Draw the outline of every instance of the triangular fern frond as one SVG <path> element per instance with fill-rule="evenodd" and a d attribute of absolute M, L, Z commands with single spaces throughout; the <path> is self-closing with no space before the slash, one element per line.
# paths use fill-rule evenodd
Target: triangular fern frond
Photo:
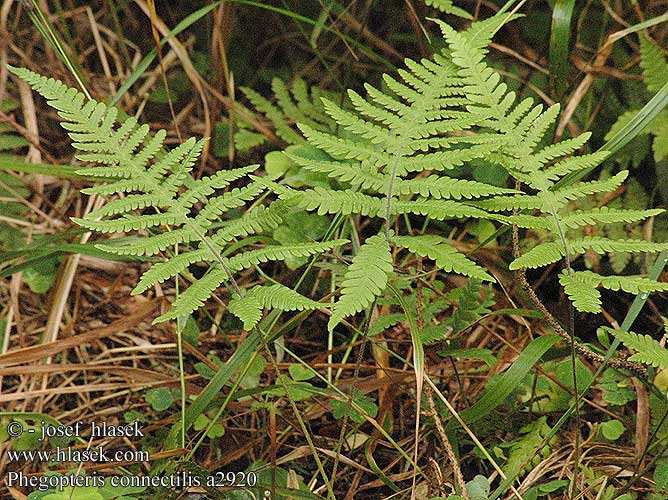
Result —
<path fill-rule="evenodd" d="M 310 255 L 331 248 L 343 240 L 321 244 L 306 244 L 301 247 L 272 247 L 242 251 L 226 260 L 225 246 L 235 238 L 278 226 L 284 211 L 277 209 L 285 204 L 280 202 L 271 208 L 257 208 L 233 223 L 220 224 L 223 214 L 255 199 L 267 189 L 266 184 L 251 176 L 257 165 L 225 170 L 196 179 L 190 173 L 198 159 L 205 141 L 192 138 L 168 151 L 163 150 L 166 133 L 163 129 L 151 136 L 148 125 L 141 125 L 132 117 L 118 121 L 116 109 L 94 101 L 87 101 L 84 96 L 61 83 L 22 69 L 12 69 L 57 109 L 79 153 L 77 157 L 82 161 L 96 163 L 95 167 L 86 167 L 79 170 L 83 175 L 98 177 L 112 182 L 87 189 L 88 193 L 108 196 L 117 192 L 126 196 L 111 201 L 82 218 L 73 218 L 74 222 L 89 229 L 104 233 L 119 233 L 150 230 L 152 234 L 144 238 L 123 238 L 98 245 L 104 250 L 121 255 L 153 255 L 179 244 L 178 255 L 156 264 L 145 272 L 133 293 L 140 293 L 157 284 L 183 273 L 190 279 L 189 266 L 197 264 L 208 265 L 211 269 L 179 295 L 170 311 L 157 320 L 162 321 L 194 312 L 225 281 L 231 279 L 225 266 L 226 261 L 232 270 L 240 270 L 268 260 L 280 260 L 289 255 Z M 250 184 L 230 189 L 232 183 L 251 179 Z M 280 101 L 287 107 L 286 97 L 277 86 Z M 199 247 L 188 247 L 198 241 Z"/>

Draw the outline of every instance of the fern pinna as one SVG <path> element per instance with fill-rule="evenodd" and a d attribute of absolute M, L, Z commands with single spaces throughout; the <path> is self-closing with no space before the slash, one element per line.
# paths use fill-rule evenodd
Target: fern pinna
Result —
<path fill-rule="evenodd" d="M 147 269 L 132 294 L 138 294 L 159 283 L 182 274 L 190 279 L 191 285 L 178 296 L 170 310 L 154 321 L 159 322 L 188 315 L 202 305 L 222 283 L 233 280 L 232 273 L 272 260 L 283 260 L 288 257 L 314 255 L 346 242 L 342 240 L 286 246 L 276 245 L 230 252 L 229 245 L 238 238 L 276 227 L 287 209 L 280 201 L 268 207 L 260 205 L 250 209 L 242 217 L 222 225 L 218 222 L 224 213 L 243 206 L 263 193 L 266 185 L 251 181 L 244 186 L 226 190 L 235 180 L 250 179 L 249 174 L 257 169 L 257 165 L 219 171 L 210 176 L 196 179 L 190 174 L 205 141 L 190 139 L 168 152 L 162 150 L 166 133 L 163 129 L 151 136 L 147 125 L 139 125 L 133 117 L 117 122 L 117 109 L 95 101 L 87 101 L 83 95 L 59 82 L 20 68 L 9 68 L 48 101 L 58 112 L 75 148 L 82 152 L 76 156 L 79 160 L 98 165 L 78 170 L 81 174 L 96 177 L 106 182 L 84 190 L 86 194 L 106 196 L 117 194 L 121 195 L 82 218 L 73 218 L 74 222 L 89 229 L 103 233 L 146 232 L 142 237 L 121 239 L 97 245 L 106 251 L 122 255 L 155 255 L 179 244 L 179 253 Z M 265 289 L 252 289 L 248 296 L 259 309 L 264 306 L 287 310 L 319 307 L 319 303 L 305 298 L 283 285 L 275 284 Z M 189 267 L 198 264 L 208 264 L 208 269 L 199 280 L 189 273 Z"/>

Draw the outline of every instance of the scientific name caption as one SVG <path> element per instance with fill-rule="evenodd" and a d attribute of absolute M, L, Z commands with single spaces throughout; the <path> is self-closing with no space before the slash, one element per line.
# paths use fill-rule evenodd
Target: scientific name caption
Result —
<path fill-rule="evenodd" d="M 83 475 L 74 473 L 46 475 L 38 474 L 27 474 L 21 471 L 12 471 L 7 473 L 4 484 L 10 487 L 33 488 L 43 491 L 54 489 L 61 491 L 71 487 L 162 487 L 176 489 L 186 489 L 202 487 L 233 487 L 237 488 L 254 487 L 257 483 L 257 475 L 253 472 L 217 472 L 204 475 L 187 472 L 179 472 L 167 475 L 148 476 L 132 475 L 120 475 L 106 476 L 93 471 L 91 475 Z M 49 462 L 78 463 L 108 463 L 113 466 L 113 462 L 145 462 L 149 460 L 149 452 L 131 449 L 112 450 L 106 449 L 104 445 L 86 448 L 80 444 L 76 446 L 58 446 L 51 449 L 7 450 L 8 462 L 31 463 Z M 36 435 L 39 442 L 45 442 L 52 438 L 80 438 L 85 435 L 86 439 L 122 438 L 140 438 L 144 436 L 143 427 L 139 422 L 126 425 L 114 425 L 92 422 L 88 424 L 80 422 L 70 425 L 56 425 L 43 421 L 37 426 L 29 426 L 19 421 L 10 421 L 6 427 L 7 433 L 11 438 L 18 438 L 25 434 Z"/>

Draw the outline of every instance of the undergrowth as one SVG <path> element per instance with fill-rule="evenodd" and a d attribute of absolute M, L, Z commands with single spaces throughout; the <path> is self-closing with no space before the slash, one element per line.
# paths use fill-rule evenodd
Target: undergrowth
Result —
<path fill-rule="evenodd" d="M 232 162 L 203 176 L 199 165 L 208 139 L 190 138 L 171 148 L 167 129 L 152 130 L 116 107 L 87 98 L 86 95 L 49 76 L 7 65 L 56 111 L 76 151 L 76 176 L 93 184 L 80 192 L 88 196 L 89 209 L 70 220 L 95 235 L 94 256 L 142 263 L 132 296 L 162 297 L 166 289 L 170 305 L 152 320 L 156 329 L 173 320 L 178 351 L 177 383 L 147 391 L 145 402 L 168 422 L 142 444 L 159 456 L 148 470 L 152 475 L 192 473 L 204 490 L 218 499 L 270 494 L 278 498 L 336 498 L 365 473 L 389 491 L 413 498 L 498 499 L 502 494 L 531 499 L 555 494 L 573 498 L 595 487 L 599 498 L 623 498 L 633 481 L 611 485 L 583 459 L 581 448 L 588 442 L 615 443 L 633 423 L 621 408 L 638 397 L 638 423 L 643 417 L 658 439 L 652 445 L 656 499 L 665 485 L 665 460 L 660 445 L 666 441 L 663 419 L 639 414 L 666 405 L 668 355 L 662 341 L 629 330 L 650 293 L 668 291 L 668 283 L 658 279 L 668 254 L 668 242 L 651 242 L 651 229 L 665 211 L 651 206 L 639 180 L 628 178 L 636 166 L 613 142 L 621 134 L 652 137 L 653 159 L 659 173 L 667 148 L 662 144 L 665 111 L 659 110 L 647 128 L 638 127 L 644 104 L 621 115 L 598 150 L 592 145 L 592 132 L 572 133 L 565 140 L 555 140 L 563 107 L 556 103 L 546 107 L 511 84 L 489 55 L 491 40 L 506 26 L 512 26 L 522 15 L 502 9 L 461 29 L 437 18 L 425 22 L 438 27 L 443 43 L 432 57 L 403 60 L 403 67 L 340 94 L 301 79 L 271 78 L 269 97 L 249 87 L 241 87 L 250 107 L 232 106 L 226 125 L 232 150 L 242 157 L 260 157 L 278 143 L 281 148 L 246 166 Z M 256 478 L 229 494 L 208 480 L 225 453 L 216 444 L 233 427 L 234 410 L 250 411 L 270 432 L 269 453 L 249 453 L 243 461 L 245 478 Z M 640 34 L 641 68 L 649 95 L 666 93 L 665 60 L 657 46 Z M 540 483 L 524 485 L 532 469 L 557 457 L 557 435 L 568 421 L 573 436 L 566 463 L 570 473 Z M 49 500 L 88 494 L 90 498 L 157 498 L 168 494 L 165 486 L 115 492 L 104 481 L 85 493 L 79 488 L 46 494 Z M 25 186 L 15 176 L 0 177 L 1 208 L 23 219 L 22 208 L 2 192 L 27 197 Z M 232 352 L 227 358 L 199 352 L 200 329 L 209 328 L 225 339 Z M 593 385 L 606 403 L 593 402 L 606 420 L 592 421 L 587 429 L 580 409 Z M 621 326 L 606 308 L 605 297 L 628 301 L 628 293 L 637 297 Z M 539 287 L 546 276 L 558 287 L 564 313 L 557 312 Z M 425 1 L 427 7 L 466 19 L 479 18 L 448 2 Z M 610 327 L 600 327 L 595 340 L 581 326 L 589 315 L 604 313 Z M 193 370 L 204 386 L 194 388 L 187 374 L 186 353 L 199 359 Z M 494 325 L 509 321 L 523 333 L 510 339 L 499 333 Z M 0 135 L 0 147 L 17 148 L 28 144 L 15 136 Z M 319 418 L 333 427 L 315 439 L 311 420 Z M 447 458 L 450 484 L 433 456 L 435 447 Z M 647 441 L 637 449 L 634 478 L 651 446 Z M 26 428 L 36 426 L 37 414 L 14 414 Z M 474 394 L 463 388 L 482 375 L 489 379 Z M 394 420 L 394 407 L 411 412 L 408 425 Z M 13 449 L 31 449 L 39 444 L 24 437 Z M 282 465 L 308 456 L 314 462 L 285 469 Z M 367 465 L 360 465 L 348 456 L 363 449 Z M 125 414 L 126 423 L 148 419 L 140 412 Z M 495 351 L 480 339 L 496 338 L 504 347 Z M 631 351 L 630 358 L 616 352 L 620 343 Z M 175 449 L 179 460 L 158 455 Z M 647 254 L 661 254 L 650 268 Z M 373 366 L 363 366 L 369 349 Z M 31 267 L 10 267 L 11 275 Z"/>

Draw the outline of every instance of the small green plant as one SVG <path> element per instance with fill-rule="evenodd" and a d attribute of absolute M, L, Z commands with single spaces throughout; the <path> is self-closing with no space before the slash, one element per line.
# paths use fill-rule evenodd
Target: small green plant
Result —
<path fill-rule="evenodd" d="M 72 219 L 79 225 L 103 233 L 142 232 L 146 237 L 120 239 L 97 247 L 108 252 L 120 255 L 154 255 L 180 244 L 184 250 L 145 272 L 133 293 L 142 293 L 154 285 L 181 274 L 185 275 L 193 284 L 175 300 L 171 310 L 158 318 L 157 322 L 184 317 L 200 307 L 224 281 L 238 294 L 232 274 L 263 262 L 312 255 L 329 250 L 346 240 L 337 240 L 321 243 L 305 243 L 293 245 L 274 245 L 230 254 L 224 249 L 237 238 L 276 227 L 286 209 L 283 204 L 275 204 L 268 208 L 258 205 L 231 223 L 222 226 L 217 223 L 225 212 L 243 206 L 266 190 L 265 184 L 251 178 L 249 174 L 257 169 L 256 165 L 218 172 L 214 175 L 195 180 L 190 174 L 205 141 L 191 139 L 169 152 L 163 151 L 165 130 L 150 136 L 148 125 L 140 126 L 134 118 L 128 118 L 117 124 L 117 110 L 95 101 L 86 102 L 83 95 L 55 80 L 44 77 L 23 69 L 11 68 L 45 98 L 59 112 L 79 154 L 79 160 L 95 163 L 99 166 L 78 170 L 84 175 L 90 175 L 106 182 L 84 190 L 85 194 L 107 196 L 116 193 L 125 195 L 90 213 L 84 219 Z M 267 292 L 255 291 L 249 296 L 257 303 L 270 307 L 313 308 L 317 302 L 296 297 L 296 292 L 280 284 L 274 284 Z M 188 270 L 199 263 L 209 264 L 209 269 L 198 280 Z M 251 180 L 247 185 L 223 192 L 230 184 L 240 179 Z M 196 248 L 186 247 L 190 242 L 199 242 Z"/>

